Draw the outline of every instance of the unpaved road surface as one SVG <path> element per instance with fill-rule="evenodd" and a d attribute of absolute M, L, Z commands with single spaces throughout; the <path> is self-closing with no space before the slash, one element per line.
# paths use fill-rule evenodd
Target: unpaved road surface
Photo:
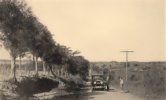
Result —
<path fill-rule="evenodd" d="M 125 93 L 117 90 L 112 90 L 110 91 L 95 91 L 91 93 L 87 94 L 79 95 L 73 95 L 60 97 L 56 97 L 50 100 L 146 100 L 146 99 L 139 97 L 133 95 L 129 93 Z"/>
<path fill-rule="evenodd" d="M 125 93 L 120 91 L 96 91 L 90 95 L 86 96 L 86 95 L 81 97 L 79 100 L 146 100 L 140 97 L 135 96 L 129 93 Z"/>

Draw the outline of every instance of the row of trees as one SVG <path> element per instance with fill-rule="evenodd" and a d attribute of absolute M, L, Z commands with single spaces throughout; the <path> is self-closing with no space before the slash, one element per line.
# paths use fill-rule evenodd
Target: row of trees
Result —
<path fill-rule="evenodd" d="M 46 26 L 45 26 L 40 22 L 38 20 L 33 14 L 30 7 L 28 7 L 25 1 L 19 0 L 1 0 L 0 3 L 0 39 L 6 49 L 8 50 L 11 57 L 11 71 L 10 78 L 14 79 L 16 82 L 16 66 L 15 62 L 18 57 L 21 59 L 26 53 L 29 53 L 33 55 L 33 59 L 35 60 L 35 71 L 38 76 L 38 72 L 37 63 L 39 57 L 44 63 L 49 66 L 50 69 L 52 69 L 52 65 L 57 64 L 57 65 L 61 65 L 68 64 L 67 71 L 74 75 L 75 74 L 79 74 L 83 79 L 87 75 L 88 71 L 89 62 L 81 56 L 76 56 L 75 54 L 79 52 L 75 51 L 77 52 L 72 52 L 70 49 L 65 46 L 63 46 L 54 41 L 52 35 Z"/>

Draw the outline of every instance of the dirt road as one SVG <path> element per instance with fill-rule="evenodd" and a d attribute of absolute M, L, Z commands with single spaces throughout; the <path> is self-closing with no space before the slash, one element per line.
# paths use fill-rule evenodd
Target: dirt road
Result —
<path fill-rule="evenodd" d="M 57 97 L 51 100 L 147 100 L 140 97 L 135 96 L 129 93 L 125 93 L 120 91 L 112 90 L 110 91 L 95 91 L 89 94 L 77 95 L 67 96 L 61 97 Z"/>
<path fill-rule="evenodd" d="M 90 95 L 81 97 L 80 98 L 79 100 L 146 100 L 140 97 L 135 96 L 129 93 L 125 93 L 120 91 L 107 91 L 109 92 L 105 91 L 96 91 Z"/>
<path fill-rule="evenodd" d="M 135 96 L 129 93 L 125 93 L 117 90 L 114 90 L 110 91 L 96 91 L 92 93 L 89 95 L 81 96 L 79 100 L 146 100 L 140 97 Z"/>

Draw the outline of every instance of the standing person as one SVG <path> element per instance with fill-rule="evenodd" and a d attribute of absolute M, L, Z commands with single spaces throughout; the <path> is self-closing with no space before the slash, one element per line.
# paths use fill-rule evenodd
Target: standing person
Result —
<path fill-rule="evenodd" d="M 123 90 L 123 88 L 124 82 L 122 77 L 120 77 L 120 89 Z"/>

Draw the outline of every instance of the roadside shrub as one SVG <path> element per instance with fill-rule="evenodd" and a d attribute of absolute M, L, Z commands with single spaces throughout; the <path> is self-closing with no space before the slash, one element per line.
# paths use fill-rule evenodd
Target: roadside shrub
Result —
<path fill-rule="evenodd" d="M 22 79 L 21 82 L 19 82 L 17 86 L 16 91 L 20 96 L 32 96 L 34 94 L 38 93 L 47 92 L 53 89 L 54 88 L 58 87 L 59 82 L 53 80 L 48 78 L 42 77 L 43 78 L 33 77 L 26 77 Z"/>
<path fill-rule="evenodd" d="M 82 87 L 83 88 L 85 86 L 85 82 L 78 76 L 74 76 L 76 77 L 73 77 L 70 79 L 65 83 L 65 87 L 67 92 L 71 92 L 80 91 Z"/>
<path fill-rule="evenodd" d="M 7 100 L 6 96 L 2 93 L 0 91 L 0 100 Z"/>
<path fill-rule="evenodd" d="M 17 80 L 16 82 L 12 80 L 14 79 L 8 79 L 10 80 L 5 80 L 2 84 L 1 89 L 3 90 L 4 89 L 9 91 L 13 93 L 17 92 L 16 91 L 16 89 L 18 84 Z"/>
<path fill-rule="evenodd" d="M 130 80 L 133 81 L 137 81 L 138 79 L 134 74 L 130 76 Z"/>

